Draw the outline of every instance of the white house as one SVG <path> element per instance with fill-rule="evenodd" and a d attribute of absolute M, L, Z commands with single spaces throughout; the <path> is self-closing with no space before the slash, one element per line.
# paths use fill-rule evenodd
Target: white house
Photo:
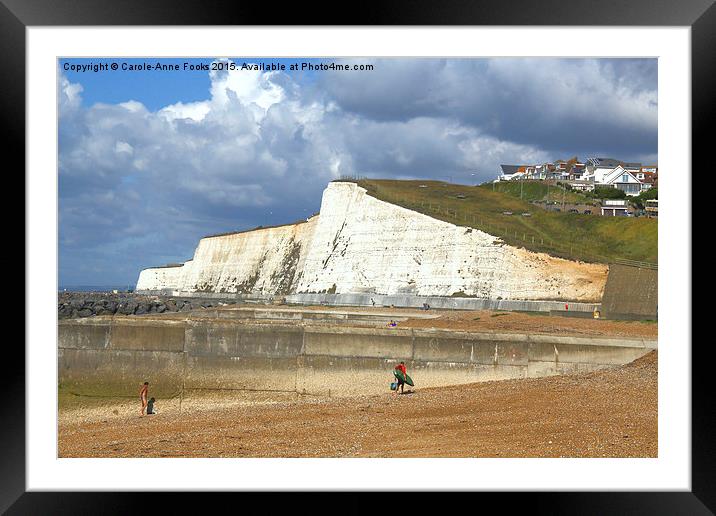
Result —
<path fill-rule="evenodd" d="M 548 164 L 542 164 L 540 165 L 535 165 L 534 168 L 533 178 L 535 179 L 542 180 L 546 179 L 548 172 Z"/>
<path fill-rule="evenodd" d="M 588 180 L 600 185 L 604 183 L 604 178 L 615 170 L 615 166 L 604 166 L 600 165 L 595 167 L 587 167 L 586 173 L 583 177 L 584 180 Z"/>
<path fill-rule="evenodd" d="M 639 181 L 650 186 L 654 186 L 656 184 L 658 171 L 657 167 L 641 167 L 641 169 L 633 173 Z"/>
<path fill-rule="evenodd" d="M 612 187 L 617 188 L 625 192 L 627 196 L 637 196 L 643 190 L 650 189 L 651 185 L 643 182 L 637 178 L 638 172 L 629 170 L 620 164 L 610 172 L 602 176 L 600 181 L 595 176 L 595 184 L 602 186 Z"/>
<path fill-rule="evenodd" d="M 588 158 L 585 168 L 585 175 L 581 178 L 592 180 L 597 184 L 604 184 L 605 179 L 604 178 L 609 175 L 618 167 L 622 167 L 622 169 L 630 172 L 635 173 L 641 170 L 641 163 L 626 163 L 610 158 Z"/>
<path fill-rule="evenodd" d="M 498 181 L 506 181 L 523 179 L 527 179 L 525 170 L 527 166 L 521 165 L 500 165 L 501 172 L 498 177 Z"/>
<path fill-rule="evenodd" d="M 567 183 L 572 187 L 573 190 L 582 191 L 594 191 L 594 182 L 590 181 L 582 180 L 572 180 Z"/>

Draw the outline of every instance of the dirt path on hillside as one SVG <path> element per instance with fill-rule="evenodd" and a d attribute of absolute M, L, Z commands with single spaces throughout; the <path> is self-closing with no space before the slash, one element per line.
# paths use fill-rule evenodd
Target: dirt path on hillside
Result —
<path fill-rule="evenodd" d="M 396 396 L 392 394 L 327 400 L 285 400 L 274 403 L 258 400 L 244 404 L 214 404 L 218 399 L 208 398 L 187 404 L 181 414 L 168 403 L 157 416 L 138 417 L 135 404 L 117 404 L 113 410 L 109 405 L 90 417 L 73 417 L 71 411 L 81 414 L 81 407 L 62 413 L 59 429 L 59 457 L 657 457 L 657 352 L 652 352 L 633 363 L 613 369 L 578 375 L 479 383 L 450 388 L 416 389 L 413 393 Z"/>

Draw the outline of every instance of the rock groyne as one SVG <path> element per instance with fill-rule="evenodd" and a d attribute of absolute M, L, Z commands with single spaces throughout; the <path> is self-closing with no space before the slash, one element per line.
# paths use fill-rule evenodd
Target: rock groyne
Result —
<path fill-rule="evenodd" d="M 213 307 L 223 303 L 217 300 L 183 299 L 179 297 L 146 295 L 131 293 L 87 292 L 60 292 L 58 296 L 58 319 L 65 319 L 82 318 L 98 315 L 139 315 L 170 312 L 186 312 L 197 309 Z"/>

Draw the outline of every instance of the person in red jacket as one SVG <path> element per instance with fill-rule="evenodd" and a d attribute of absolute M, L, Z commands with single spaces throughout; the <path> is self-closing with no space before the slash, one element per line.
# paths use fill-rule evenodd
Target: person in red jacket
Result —
<path fill-rule="evenodd" d="M 397 385 L 395 390 L 395 394 L 398 395 L 398 389 L 399 387 L 402 394 L 405 384 L 404 379 L 407 374 L 407 370 L 403 361 L 394 368 L 395 371 L 402 371 L 403 379 L 396 375 Z"/>

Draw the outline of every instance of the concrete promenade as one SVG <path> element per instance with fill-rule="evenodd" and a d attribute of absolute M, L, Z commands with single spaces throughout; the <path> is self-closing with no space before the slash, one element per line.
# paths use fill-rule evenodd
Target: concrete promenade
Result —
<path fill-rule="evenodd" d="M 220 300 L 236 302 L 247 302 L 264 303 L 283 302 L 294 305 L 354 306 L 379 307 L 422 308 L 425 302 L 432 308 L 441 309 L 474 310 L 497 310 L 547 312 L 555 311 L 592 312 L 601 308 L 601 303 L 585 303 L 551 300 L 514 300 L 488 299 L 469 297 L 454 297 L 398 295 L 356 294 L 329 294 L 325 293 L 307 294 L 293 294 L 284 296 L 270 295 L 249 295 L 197 292 L 186 292 L 171 290 L 158 290 L 154 291 L 142 290 L 137 294 L 171 296 L 182 298 L 190 298 Z"/>

